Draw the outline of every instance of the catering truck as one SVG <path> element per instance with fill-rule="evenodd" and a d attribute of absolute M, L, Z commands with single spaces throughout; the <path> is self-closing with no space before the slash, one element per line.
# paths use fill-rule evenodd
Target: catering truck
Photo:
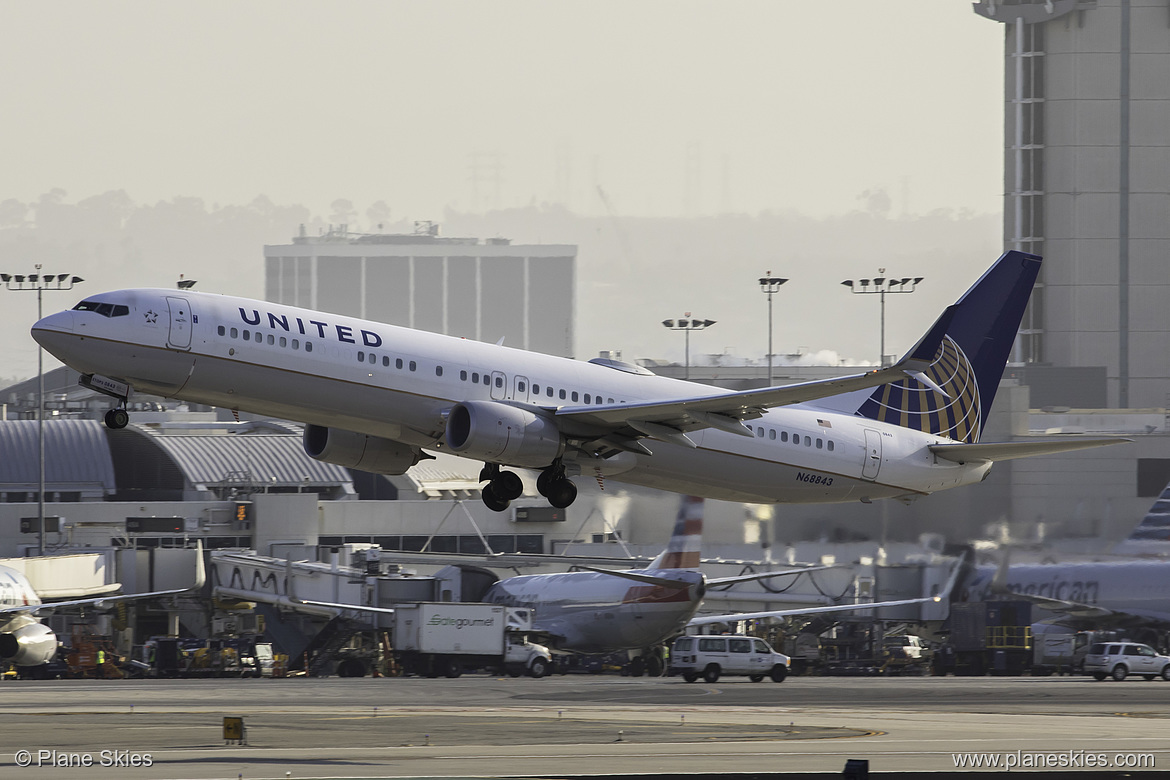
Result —
<path fill-rule="evenodd" d="M 421 602 L 395 605 L 393 644 L 397 661 L 405 672 L 430 677 L 457 677 L 465 670 L 486 669 L 518 676 L 525 674 L 538 678 L 547 674 L 551 663 L 551 654 L 547 647 L 527 641 L 527 633 L 532 627 L 531 610 L 484 603 Z"/>

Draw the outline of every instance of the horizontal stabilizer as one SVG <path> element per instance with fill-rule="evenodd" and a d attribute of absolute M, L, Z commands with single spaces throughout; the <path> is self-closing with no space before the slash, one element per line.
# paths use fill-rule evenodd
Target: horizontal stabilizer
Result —
<path fill-rule="evenodd" d="M 719 578 L 706 579 L 708 587 L 723 586 L 731 585 L 743 582 L 756 581 L 776 577 L 798 575 L 809 572 L 837 568 L 836 565 L 819 565 L 802 568 L 790 569 L 780 571 L 759 573 Z"/>
<path fill-rule="evenodd" d="M 677 590 L 686 589 L 695 583 L 686 581 L 654 576 L 630 571 L 611 570 L 587 566 L 579 565 L 575 568 L 584 570 L 628 579 L 645 584 Z"/>
<path fill-rule="evenodd" d="M 994 462 L 1029 457 L 1042 456 L 1128 442 L 1133 440 L 1120 437 L 1087 437 L 1078 436 L 1056 440 L 982 443 L 967 444 L 963 443 L 930 445 L 929 450 L 940 458 L 962 464 L 976 462 Z"/>

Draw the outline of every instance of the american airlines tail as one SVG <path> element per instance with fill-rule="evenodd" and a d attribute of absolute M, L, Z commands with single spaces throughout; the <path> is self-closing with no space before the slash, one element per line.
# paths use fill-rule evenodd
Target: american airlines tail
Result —
<path fill-rule="evenodd" d="M 952 306 L 953 316 L 931 365 L 918 377 L 884 385 L 872 391 L 855 412 L 858 416 L 942 436 L 969 444 L 977 442 L 986 421 L 1041 264 L 1041 257 L 1009 250 Z"/>
<path fill-rule="evenodd" d="M 1150 508 L 1128 538 L 1117 544 L 1111 551 L 1116 554 L 1152 556 L 1162 556 L 1170 554 L 1170 483 L 1161 492 Z"/>
<path fill-rule="evenodd" d="M 697 571 L 700 567 L 704 498 L 692 496 L 682 496 L 679 511 L 669 544 L 665 550 L 657 556 L 647 568 L 651 570 L 662 569 L 685 569 Z"/>

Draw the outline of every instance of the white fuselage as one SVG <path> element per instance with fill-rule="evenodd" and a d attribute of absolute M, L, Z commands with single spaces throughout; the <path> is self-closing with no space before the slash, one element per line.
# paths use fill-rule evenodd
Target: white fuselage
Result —
<path fill-rule="evenodd" d="M 532 608 L 534 616 L 534 628 L 551 636 L 550 642 L 558 649 L 589 653 L 648 648 L 663 643 L 682 631 L 699 607 L 705 587 L 703 575 L 695 570 L 637 570 L 635 571 L 687 583 L 686 587 L 676 589 L 640 583 L 601 572 L 577 572 L 518 576 L 499 581 L 484 595 L 484 602 Z"/>
<path fill-rule="evenodd" d="M 1006 573 L 1005 586 L 1009 592 L 1094 606 L 1170 625 L 1170 561 L 1117 561 L 1049 564 L 1011 565 Z M 995 566 L 981 566 L 976 569 L 960 595 L 965 601 L 992 600 L 998 597 L 989 590 L 997 571 Z"/>
<path fill-rule="evenodd" d="M 139 289 L 114 292 L 93 298 L 129 309 L 120 316 L 106 316 L 94 311 L 68 311 L 48 316 L 34 326 L 34 336 L 45 348 L 75 370 L 121 380 L 138 391 L 382 437 L 433 450 L 444 450 L 445 417 L 455 402 L 495 400 L 536 410 L 612 403 L 629 404 L 723 394 L 718 388 L 605 366 L 260 301 L 188 291 Z M 687 434 L 697 446 L 644 440 L 652 455 L 623 452 L 605 459 L 569 449 L 563 458 L 570 474 L 580 474 L 719 499 L 753 502 L 815 503 L 916 496 L 982 480 L 990 463 L 960 464 L 936 458 L 926 447 L 951 440 L 853 415 L 860 398 L 855 394 L 777 408 L 748 423 L 753 439 L 710 427 Z"/>
<path fill-rule="evenodd" d="M 24 606 L 33 607 L 40 605 L 41 601 L 25 575 L 19 571 L 0 565 L 0 607 L 20 607 Z M 4 630 L 0 626 L 0 631 Z"/>

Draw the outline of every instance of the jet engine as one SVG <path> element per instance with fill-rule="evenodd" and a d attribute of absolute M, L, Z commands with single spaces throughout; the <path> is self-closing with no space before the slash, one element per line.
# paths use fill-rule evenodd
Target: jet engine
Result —
<path fill-rule="evenodd" d="M 541 468 L 547 466 L 564 453 L 564 442 L 558 428 L 551 420 L 527 410 L 492 401 L 467 401 L 455 405 L 448 416 L 445 433 L 447 443 L 452 451 L 466 457 L 524 467 Z"/>
<path fill-rule="evenodd" d="M 49 662 L 55 655 L 58 645 L 57 637 L 50 628 L 30 617 L 23 615 L 12 620 L 5 628 L 9 629 L 0 634 L 0 660 L 20 666 L 38 666 Z"/>
<path fill-rule="evenodd" d="M 303 440 L 304 451 L 313 459 L 377 474 L 392 475 L 402 475 L 422 458 L 421 449 L 397 441 L 348 431 L 313 425 L 306 425 Z"/>

